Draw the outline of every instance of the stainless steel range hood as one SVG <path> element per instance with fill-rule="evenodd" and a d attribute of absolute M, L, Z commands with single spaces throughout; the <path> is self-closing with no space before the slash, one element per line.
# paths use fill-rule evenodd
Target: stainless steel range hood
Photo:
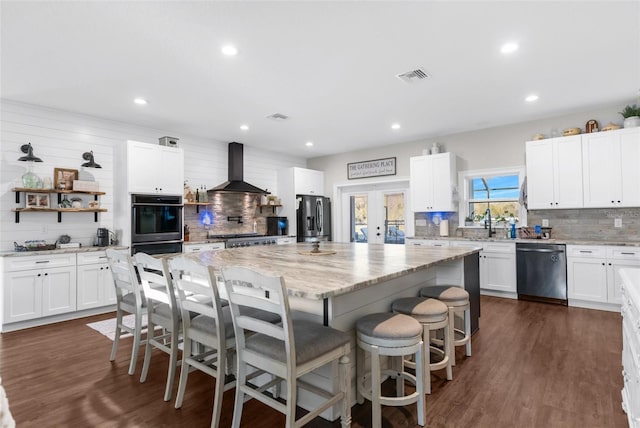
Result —
<path fill-rule="evenodd" d="M 243 180 L 243 144 L 235 142 L 230 142 L 228 148 L 228 181 L 208 190 L 214 192 L 224 192 L 247 193 L 260 193 L 265 194 L 270 193 L 248 183 Z"/>

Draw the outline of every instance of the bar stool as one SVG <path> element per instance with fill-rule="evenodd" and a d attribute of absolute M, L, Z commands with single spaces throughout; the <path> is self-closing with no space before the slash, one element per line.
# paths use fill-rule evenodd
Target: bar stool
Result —
<path fill-rule="evenodd" d="M 392 304 L 392 311 L 396 313 L 406 314 L 417 320 L 423 326 L 424 357 L 425 365 L 423 370 L 424 376 L 424 386 L 426 395 L 431 393 L 431 381 L 430 372 L 446 368 L 446 372 L 447 380 L 452 380 L 452 373 L 450 353 L 450 342 L 448 309 L 447 305 L 440 301 L 432 298 L 412 297 L 396 299 Z M 442 329 L 444 341 L 442 350 L 436 347 L 431 345 L 431 332 L 435 332 Z M 431 363 L 431 352 L 440 356 L 440 361 Z M 405 361 L 407 367 L 415 368 L 415 362 Z"/>
<path fill-rule="evenodd" d="M 410 404 L 417 403 L 418 411 L 418 425 L 425 426 L 425 400 L 423 378 L 424 358 L 423 353 L 422 330 L 420 323 L 413 318 L 404 314 L 384 313 L 375 313 L 363 317 L 356 322 L 357 338 L 356 366 L 357 376 L 356 383 L 357 401 L 361 405 L 367 397 L 372 403 L 372 427 L 377 428 L 381 426 L 381 405 L 392 406 L 404 406 Z M 381 389 L 382 374 L 391 376 L 396 378 L 396 397 L 382 396 Z M 416 377 L 405 371 L 403 360 L 405 355 L 414 355 L 416 363 Z M 371 356 L 371 367 L 370 384 L 368 384 L 365 369 L 365 352 L 369 352 Z M 381 370 L 380 363 L 380 356 L 391 356 L 391 370 Z M 404 383 L 405 379 L 416 385 L 416 390 L 413 394 L 404 395 Z"/>
<path fill-rule="evenodd" d="M 435 286 L 423 287 L 420 291 L 420 296 L 438 299 L 447 305 L 449 310 L 449 324 L 450 346 L 451 365 L 455 367 L 455 347 L 466 345 L 466 356 L 471 356 L 471 336 L 470 313 L 469 293 L 461 287 L 448 285 Z M 456 329 L 455 322 L 456 314 L 462 314 L 464 321 L 464 330 Z M 460 338 L 456 340 L 456 333 Z"/>

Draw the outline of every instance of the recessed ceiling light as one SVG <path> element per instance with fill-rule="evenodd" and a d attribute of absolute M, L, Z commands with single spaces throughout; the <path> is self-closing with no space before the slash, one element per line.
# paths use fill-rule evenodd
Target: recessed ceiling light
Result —
<path fill-rule="evenodd" d="M 517 43 L 513 42 L 511 42 L 503 45 L 502 45 L 501 49 L 501 53 L 504 54 L 509 54 L 513 53 L 518 50 L 519 47 Z"/>
<path fill-rule="evenodd" d="M 538 95 L 532 94 L 528 96 L 525 99 L 526 102 L 533 102 L 539 99 Z"/>
<path fill-rule="evenodd" d="M 134 103 L 140 105 L 144 105 L 148 104 L 147 100 L 143 98 L 139 97 L 138 97 L 133 100 Z"/>
<path fill-rule="evenodd" d="M 237 55 L 238 51 L 236 47 L 231 45 L 227 45 L 222 47 L 222 53 L 227 56 L 233 56 Z"/>
<path fill-rule="evenodd" d="M 249 130 L 249 126 L 245 124 L 244 124 L 240 126 L 240 129 L 244 131 L 245 131 Z"/>
<path fill-rule="evenodd" d="M 401 128 L 400 124 L 396 123 L 395 123 L 391 125 L 391 127 L 393 130 L 397 130 Z"/>
<path fill-rule="evenodd" d="M 308 141 L 304 144 L 308 147 L 312 147 L 314 144 L 313 142 L 309 141 Z"/>

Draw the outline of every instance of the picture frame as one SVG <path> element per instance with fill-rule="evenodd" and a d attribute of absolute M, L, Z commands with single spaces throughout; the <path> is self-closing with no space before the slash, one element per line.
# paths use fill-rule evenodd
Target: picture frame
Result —
<path fill-rule="evenodd" d="M 50 208 L 50 198 L 49 194 L 41 193 L 31 193 L 27 192 L 25 195 L 25 202 L 26 208 L 40 209 L 41 208 Z"/>
<path fill-rule="evenodd" d="M 57 190 L 73 190 L 73 181 L 78 179 L 78 169 L 54 168 L 54 188 Z"/>

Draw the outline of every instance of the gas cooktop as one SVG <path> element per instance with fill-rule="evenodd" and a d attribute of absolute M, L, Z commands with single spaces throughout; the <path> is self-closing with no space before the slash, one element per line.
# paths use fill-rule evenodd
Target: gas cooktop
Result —
<path fill-rule="evenodd" d="M 259 237 L 263 237 L 267 235 L 261 235 L 257 233 L 241 233 L 239 234 L 222 234 L 218 235 L 212 234 L 208 234 L 208 239 L 229 239 L 244 238 Z"/>

